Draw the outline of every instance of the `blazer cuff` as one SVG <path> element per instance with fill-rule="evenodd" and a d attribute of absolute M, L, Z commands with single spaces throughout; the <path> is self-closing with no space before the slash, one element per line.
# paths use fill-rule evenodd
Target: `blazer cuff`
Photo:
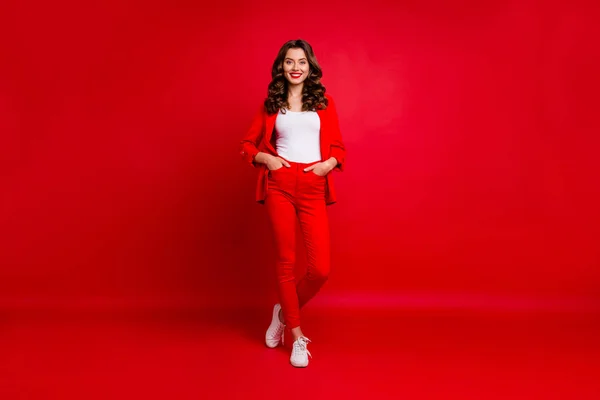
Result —
<path fill-rule="evenodd" d="M 339 172 L 343 172 L 345 168 L 345 151 L 337 147 L 331 147 L 331 149 L 330 156 L 335 157 L 338 163 L 334 169 L 341 171 Z"/>
<path fill-rule="evenodd" d="M 245 162 L 246 162 L 254 167 L 258 167 L 259 165 L 260 164 L 255 161 L 255 158 L 259 151 L 258 150 L 250 149 L 241 149 L 240 154 Z"/>

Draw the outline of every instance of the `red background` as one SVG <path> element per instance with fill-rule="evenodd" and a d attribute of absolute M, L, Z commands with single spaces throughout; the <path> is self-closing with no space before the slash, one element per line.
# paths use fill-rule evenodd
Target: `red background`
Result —
<path fill-rule="evenodd" d="M 594 1 L 513 0 L 509 1 L 446 0 L 291 3 L 287 2 L 107 1 L 97 2 L 8 0 L 0 5 L 0 397 L 4 399 L 213 398 L 535 399 L 597 399 L 600 313 L 600 216 L 598 92 L 600 88 L 599 13 Z M 304 313 L 314 359 L 305 371 L 288 366 L 289 349 L 268 351 L 261 345 L 275 295 L 273 244 L 264 208 L 254 202 L 256 171 L 241 161 L 238 145 L 266 91 L 274 56 L 285 41 L 299 37 L 311 42 L 324 72 L 323 83 L 336 101 L 347 152 L 347 169 L 335 176 L 339 202 L 329 208 L 332 234 L 332 271 L 329 282 Z"/>
<path fill-rule="evenodd" d="M 456 2 L 444 1 L 375 2 L 349 7 L 333 2 L 294 10 L 292 20 L 278 1 L 270 4 L 229 3 L 209 8 L 190 2 L 104 2 L 95 6 L 78 2 L 14 2 L 3 5 L 0 75 L 1 187 L 0 299 L 4 304 L 94 302 L 258 303 L 273 300 L 272 244 L 264 210 L 253 199 L 256 172 L 242 163 L 236 147 L 258 105 L 264 98 L 275 53 L 286 40 L 302 37 L 312 44 L 323 69 L 325 87 L 337 99 L 342 130 L 348 150 L 348 170 L 335 175 L 340 201 L 329 209 L 333 239 L 333 271 L 326 293 L 385 292 L 535 297 L 539 299 L 576 298 L 582 306 L 599 299 L 600 287 L 597 93 L 599 88 L 596 13 L 583 2 Z"/>

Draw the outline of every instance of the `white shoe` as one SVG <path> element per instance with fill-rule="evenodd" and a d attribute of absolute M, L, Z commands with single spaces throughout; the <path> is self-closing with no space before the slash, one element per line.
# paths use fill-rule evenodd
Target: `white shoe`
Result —
<path fill-rule="evenodd" d="M 295 367 L 305 367 L 309 364 L 308 356 L 312 356 L 310 352 L 307 348 L 307 344 L 311 341 L 307 338 L 303 336 L 297 339 L 293 344 L 293 347 L 290 359 L 291 364 Z"/>
<path fill-rule="evenodd" d="M 273 348 L 277 347 L 280 343 L 284 343 L 284 336 L 285 325 L 280 321 L 279 316 L 279 312 L 281 308 L 280 304 L 276 304 L 273 310 L 272 321 L 269 327 L 266 332 L 265 339 L 266 344 L 269 348 Z"/>

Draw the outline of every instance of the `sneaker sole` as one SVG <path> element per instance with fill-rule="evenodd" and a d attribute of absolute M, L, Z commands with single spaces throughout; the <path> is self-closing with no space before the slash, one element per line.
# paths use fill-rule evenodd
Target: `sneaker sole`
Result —
<path fill-rule="evenodd" d="M 308 366 L 308 362 L 306 365 L 297 365 L 290 361 L 290 364 L 295 367 L 298 368 L 306 368 Z"/>

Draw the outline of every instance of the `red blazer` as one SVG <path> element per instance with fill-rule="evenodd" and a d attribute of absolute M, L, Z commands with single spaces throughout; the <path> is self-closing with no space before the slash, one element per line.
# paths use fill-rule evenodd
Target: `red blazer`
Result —
<path fill-rule="evenodd" d="M 267 177 L 269 170 L 265 164 L 256 163 L 254 159 L 258 152 L 264 152 L 276 156 L 274 128 L 277 114 L 268 115 L 262 104 L 252 122 L 250 127 L 240 143 L 240 153 L 243 159 L 254 167 L 260 167 L 256 189 L 256 201 L 263 205 L 266 195 L 268 182 Z M 328 101 L 328 105 L 326 109 L 316 111 L 320 119 L 320 148 L 323 162 L 333 156 L 337 159 L 338 163 L 334 170 L 344 171 L 346 150 L 342 140 L 336 108 L 333 98 L 329 94 L 324 94 Z M 331 205 L 337 201 L 333 179 L 332 170 L 326 177 L 326 204 Z"/>

